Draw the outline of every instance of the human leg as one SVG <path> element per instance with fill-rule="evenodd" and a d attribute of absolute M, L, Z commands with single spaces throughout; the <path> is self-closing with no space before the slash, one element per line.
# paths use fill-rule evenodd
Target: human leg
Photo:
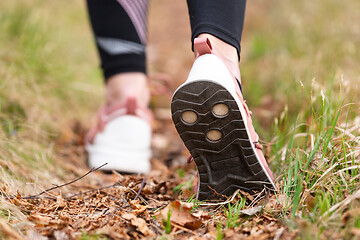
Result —
<path fill-rule="evenodd" d="M 146 76 L 146 54 L 145 50 L 146 44 L 146 26 L 147 10 L 148 0 L 131 1 L 127 0 L 109 0 L 105 1 L 99 0 L 87 0 L 89 16 L 94 34 L 97 47 L 101 61 L 101 65 L 106 85 L 106 103 L 109 105 L 119 104 L 127 98 L 129 94 L 134 95 L 143 107 L 147 106 L 149 99 Z"/>
<path fill-rule="evenodd" d="M 175 125 L 181 137 L 196 163 L 199 174 L 199 188 L 198 195 L 199 199 L 211 199 L 217 194 L 230 196 L 236 189 L 252 192 L 260 191 L 265 187 L 276 188 L 272 174 L 263 155 L 258 137 L 252 125 L 251 114 L 242 96 L 238 63 L 240 51 L 240 44 L 245 8 L 245 1 L 231 0 L 221 1 L 211 0 L 207 1 L 193 0 L 188 0 L 190 19 L 196 59 L 186 82 L 177 89 L 172 99 L 172 114 Z"/>
<path fill-rule="evenodd" d="M 148 106 L 150 96 L 147 84 L 146 67 L 146 36 L 147 0 L 87 0 L 89 16 L 101 62 L 104 77 L 106 85 L 106 95 L 105 103 L 99 112 L 97 125 L 89 131 L 87 148 L 89 155 L 89 166 L 97 166 L 105 162 L 109 164 L 102 169 L 115 170 L 127 172 L 148 172 L 150 168 L 149 160 L 150 156 L 150 145 L 151 129 L 149 124 L 150 118 L 150 113 Z"/>

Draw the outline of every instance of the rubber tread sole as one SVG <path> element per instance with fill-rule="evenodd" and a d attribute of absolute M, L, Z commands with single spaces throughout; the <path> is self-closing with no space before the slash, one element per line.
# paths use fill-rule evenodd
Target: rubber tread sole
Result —
<path fill-rule="evenodd" d="M 238 106 L 235 100 L 229 92 L 222 86 L 212 81 L 203 80 L 189 83 L 179 88 L 174 95 L 171 105 L 172 117 L 176 128 L 181 138 L 193 157 L 200 177 L 198 199 L 202 200 L 218 198 L 222 195 L 230 196 L 238 189 L 248 192 L 253 193 L 263 190 L 264 187 L 272 189 L 272 185 L 260 164 L 251 145 L 251 141 L 245 128 L 244 121 Z M 225 116 L 216 116 L 212 110 L 213 106 L 220 103 L 228 105 L 229 111 Z M 197 122 L 189 124 L 182 120 L 182 113 L 185 111 L 192 111 L 197 114 Z M 222 134 L 222 138 L 215 142 L 207 139 L 206 134 L 209 130 L 219 130 Z"/>

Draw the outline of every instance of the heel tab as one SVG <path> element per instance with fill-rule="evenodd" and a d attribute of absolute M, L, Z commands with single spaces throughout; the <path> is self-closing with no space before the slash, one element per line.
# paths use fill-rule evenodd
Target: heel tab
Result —
<path fill-rule="evenodd" d="M 195 57 L 198 57 L 205 54 L 211 54 L 212 52 L 212 46 L 210 40 L 207 38 L 195 38 L 194 41 L 194 46 L 196 53 L 197 56 Z"/>
<path fill-rule="evenodd" d="M 135 97 L 128 97 L 126 101 L 126 102 L 125 106 L 127 110 L 127 114 L 132 115 L 136 115 L 136 110 L 138 107 L 137 101 Z"/>

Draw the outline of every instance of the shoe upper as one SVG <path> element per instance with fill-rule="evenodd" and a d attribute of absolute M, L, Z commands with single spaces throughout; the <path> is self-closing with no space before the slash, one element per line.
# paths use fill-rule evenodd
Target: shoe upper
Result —
<path fill-rule="evenodd" d="M 126 172 L 127 173 L 149 173 L 151 168 L 150 160 L 151 156 L 151 129 L 150 122 L 152 118 L 150 110 L 139 107 L 135 98 L 128 98 L 124 104 L 109 108 L 104 106 L 99 110 L 98 115 L 97 124 L 88 132 L 87 139 L 86 149 L 88 153 L 88 163 L 90 167 L 97 167 L 103 165 L 102 170 Z"/>
<path fill-rule="evenodd" d="M 150 110 L 146 108 L 141 108 L 137 103 L 136 99 L 134 97 L 130 97 L 126 99 L 125 104 L 117 105 L 110 107 L 104 106 L 99 109 L 97 117 L 97 123 L 91 128 L 86 137 L 86 142 L 90 143 L 90 144 L 94 142 L 94 138 L 98 133 L 103 131 L 106 125 L 113 120 L 119 117 L 129 115 L 138 117 L 144 120 L 150 124 L 153 118 L 152 114 Z"/>

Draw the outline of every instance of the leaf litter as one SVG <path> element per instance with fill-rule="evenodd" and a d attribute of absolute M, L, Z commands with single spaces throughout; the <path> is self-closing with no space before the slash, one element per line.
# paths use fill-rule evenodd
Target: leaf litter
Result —
<path fill-rule="evenodd" d="M 87 168 L 77 169 L 73 171 L 78 177 L 62 185 L 56 186 L 33 196 L 22 196 L 18 192 L 16 196 L 8 198 L 8 201 L 17 206 L 32 224 L 28 226 L 25 235 L 29 239 L 39 238 L 48 239 L 80 239 L 84 236 L 93 236 L 105 239 L 152 239 L 162 237 L 176 239 L 293 239 L 297 233 L 290 230 L 272 214 L 267 212 L 273 212 L 282 207 L 278 200 L 274 196 L 252 195 L 239 190 L 227 200 L 220 202 L 200 202 L 194 199 L 191 188 L 195 171 L 194 165 L 188 164 L 186 160 L 188 153 L 177 136 L 168 118 L 156 121 L 153 127 L 155 139 L 153 143 L 154 155 L 152 162 L 152 170 L 147 176 L 121 174 L 116 172 L 104 173 L 99 170 L 95 172 L 91 170 L 86 172 Z M 66 132 L 66 137 L 61 136 L 57 145 L 57 152 L 59 157 L 66 156 L 65 167 L 71 170 L 71 161 L 85 161 L 79 156 L 84 155 L 82 136 L 85 132 L 80 124 L 75 123 L 72 133 Z M 235 204 L 243 198 L 247 202 L 236 214 L 240 215 L 235 221 L 233 227 L 226 227 L 230 217 L 225 214 L 230 204 Z M 178 186 L 185 186 L 183 182 L 189 182 L 188 187 L 184 189 Z M 74 168 L 85 164 L 74 162 Z M 83 175 L 78 175 L 81 169 Z"/>

